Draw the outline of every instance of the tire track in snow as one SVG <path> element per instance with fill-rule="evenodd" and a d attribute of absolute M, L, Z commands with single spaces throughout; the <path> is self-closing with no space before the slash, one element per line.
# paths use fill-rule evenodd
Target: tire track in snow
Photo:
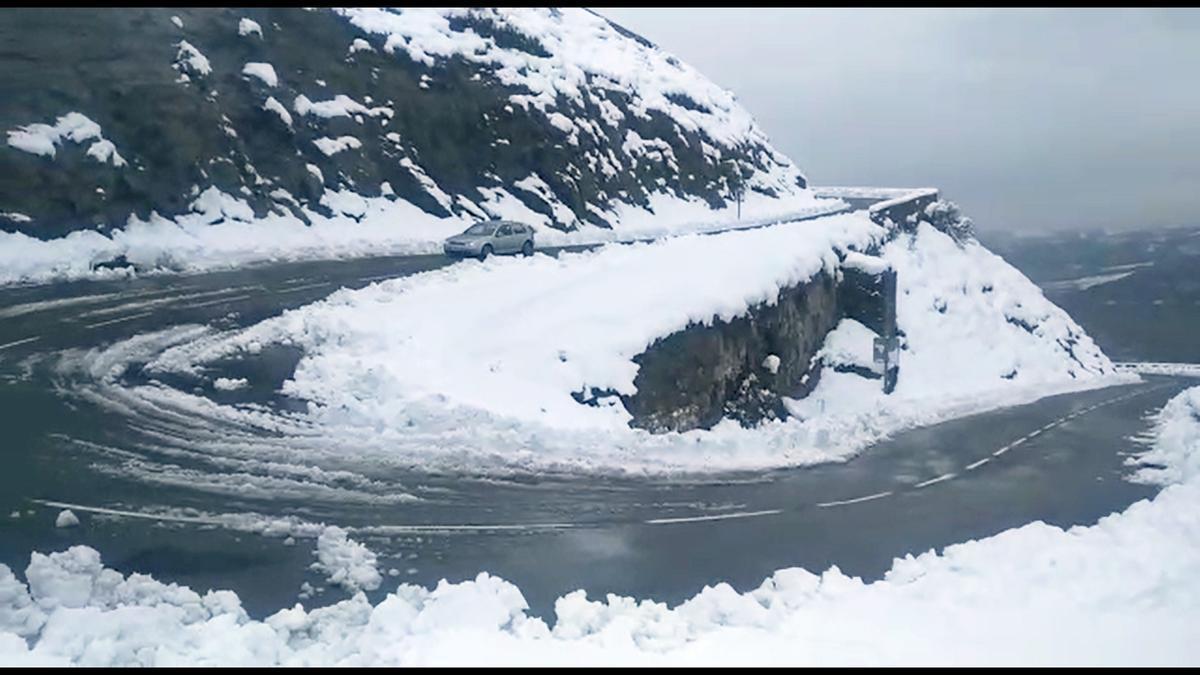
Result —
<path fill-rule="evenodd" d="M 548 531 L 586 528 L 617 524 L 634 524 L 629 522 L 612 523 L 600 522 L 546 522 L 542 523 L 454 524 L 406 524 L 369 526 L 345 529 L 375 534 L 425 533 L 529 531 Z M 1045 432 L 1058 427 L 1084 414 L 1167 387 L 1172 384 L 1163 384 L 1108 399 L 1065 415 L 1050 422 L 986 456 L 967 465 L 963 472 L 974 470 Z M 37 499 L 32 501 L 46 507 L 70 508 L 81 511 L 115 516 L 210 525 L 221 524 L 209 519 L 159 515 Z M 641 524 L 657 526 L 766 517 L 784 513 L 789 510 L 781 508 L 706 515 L 656 518 L 634 521 Z M 899 491 L 888 490 L 867 495 L 814 504 L 815 508 L 823 509 L 850 505 L 883 499 L 896 495 Z M 912 492 L 959 477 L 962 472 L 948 472 L 902 489 L 899 493 Z M 793 510 L 800 511 L 813 507 L 802 506 Z"/>

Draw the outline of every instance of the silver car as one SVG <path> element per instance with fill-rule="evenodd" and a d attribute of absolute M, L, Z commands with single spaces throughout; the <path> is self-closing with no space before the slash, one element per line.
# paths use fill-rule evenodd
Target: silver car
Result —
<path fill-rule="evenodd" d="M 482 260 L 493 254 L 512 253 L 521 253 L 527 256 L 532 255 L 534 248 L 534 232 L 532 227 L 513 221 L 495 220 L 477 223 L 462 233 L 446 239 L 443 246 L 444 253 L 451 257 L 476 257 Z"/>

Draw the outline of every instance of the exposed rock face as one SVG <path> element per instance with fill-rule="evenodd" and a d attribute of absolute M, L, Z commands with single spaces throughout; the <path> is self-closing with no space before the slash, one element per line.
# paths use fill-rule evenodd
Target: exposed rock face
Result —
<path fill-rule="evenodd" d="M 547 225 L 567 230 L 585 223 L 607 227 L 618 205 L 646 205 L 652 193 L 697 198 L 717 207 L 727 202 L 740 171 L 747 189 L 768 195 L 804 187 L 804 178 L 789 159 L 776 152 L 732 95 L 648 42 L 584 9 L 485 10 L 80 8 L 6 10 L 0 28 L 0 208 L 0 229 L 49 240 L 80 229 L 123 227 L 131 214 L 146 220 L 152 210 L 168 218 L 194 210 L 196 199 L 212 189 L 247 202 L 254 214 L 238 214 L 237 220 L 289 213 L 309 223 L 303 209 L 324 215 L 338 206 L 322 197 L 333 190 L 406 201 L 432 215 L 486 217 L 489 205 L 513 199 L 546 218 Z"/>
<path fill-rule="evenodd" d="M 815 386 L 820 369 L 815 357 L 827 334 L 840 318 L 836 280 L 824 272 L 805 284 L 782 290 L 776 304 L 754 306 L 748 313 L 729 322 L 715 321 L 712 326 L 695 325 L 655 342 L 646 352 L 634 359 L 640 366 L 635 383 L 638 391 L 634 396 L 621 397 L 627 410 L 633 415 L 633 426 L 659 432 L 711 427 L 726 416 L 751 426 L 763 420 L 787 417 L 780 396 L 803 396 Z"/>

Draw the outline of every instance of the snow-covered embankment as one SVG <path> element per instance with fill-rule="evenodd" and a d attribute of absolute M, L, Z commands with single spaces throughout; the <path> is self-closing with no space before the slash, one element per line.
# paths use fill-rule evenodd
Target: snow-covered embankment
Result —
<path fill-rule="evenodd" d="M 1025 277 L 974 241 L 961 245 L 926 223 L 910 234 L 892 234 L 860 212 L 748 231 L 685 237 L 553 257 L 475 261 L 334 295 L 236 333 L 214 334 L 162 354 L 149 368 L 196 375 L 223 358 L 252 358 L 265 344 L 282 343 L 301 348 L 304 354 L 283 392 L 310 402 L 304 423 L 319 425 L 341 452 L 378 452 L 423 466 L 478 471 L 553 470 L 641 473 L 705 472 L 801 465 L 846 458 L 880 437 L 904 428 L 1060 392 L 1137 379 L 1119 373 L 1082 330 Z M 656 340 L 692 325 L 729 320 L 822 272 L 836 275 L 851 251 L 856 264 L 890 266 L 898 271 L 897 323 L 903 338 L 900 381 L 893 395 L 884 396 L 878 381 L 846 371 L 845 365 L 870 366 L 872 331 L 845 318 L 824 342 L 821 381 L 808 398 L 787 402 L 792 417 L 748 429 L 728 420 L 706 430 L 659 434 L 629 428 L 630 414 L 617 395 L 581 405 L 576 394 L 594 390 L 633 394 L 639 367 L 634 359 Z"/>

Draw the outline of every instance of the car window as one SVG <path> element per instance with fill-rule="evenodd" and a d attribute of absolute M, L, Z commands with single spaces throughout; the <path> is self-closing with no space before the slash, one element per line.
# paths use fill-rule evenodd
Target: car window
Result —
<path fill-rule="evenodd" d="M 512 229 L 510 225 L 504 224 L 506 225 L 501 225 L 498 231 L 499 235 L 503 236 L 512 235 Z"/>
<path fill-rule="evenodd" d="M 489 235 L 495 230 L 495 223 L 479 223 L 472 226 L 464 232 L 464 234 L 478 236 L 485 235 Z"/>

